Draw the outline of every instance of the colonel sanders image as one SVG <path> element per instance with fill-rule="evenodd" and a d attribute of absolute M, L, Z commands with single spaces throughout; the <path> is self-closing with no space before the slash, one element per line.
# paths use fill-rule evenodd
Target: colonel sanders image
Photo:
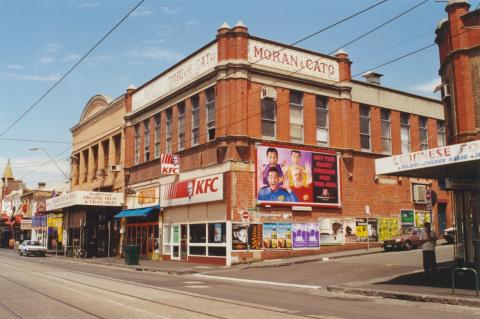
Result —
<path fill-rule="evenodd" d="M 173 154 L 173 164 L 176 166 L 178 166 L 180 161 L 180 159 L 179 155 L 175 154 L 174 156 Z"/>
<path fill-rule="evenodd" d="M 191 199 L 191 198 L 193 195 L 193 182 L 191 181 L 189 181 L 187 185 L 187 191 L 189 198 L 190 201 Z"/>

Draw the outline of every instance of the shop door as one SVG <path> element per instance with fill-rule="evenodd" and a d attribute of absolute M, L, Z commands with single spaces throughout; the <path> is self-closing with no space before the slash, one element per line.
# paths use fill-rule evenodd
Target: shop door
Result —
<path fill-rule="evenodd" d="M 171 234 L 171 250 L 171 260 L 180 260 L 180 229 L 181 231 L 180 225 L 172 225 Z"/>
<path fill-rule="evenodd" d="M 186 261 L 187 259 L 187 251 L 188 247 L 187 242 L 188 242 L 187 233 L 187 225 L 183 224 L 181 226 L 181 230 L 180 253 L 180 260 Z"/>
<path fill-rule="evenodd" d="M 439 233 L 442 234 L 446 228 L 446 204 L 442 203 L 439 203 L 438 206 L 438 217 Z"/>

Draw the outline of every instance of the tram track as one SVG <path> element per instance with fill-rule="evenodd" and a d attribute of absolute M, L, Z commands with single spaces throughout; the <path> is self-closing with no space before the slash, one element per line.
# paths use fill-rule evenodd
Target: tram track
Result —
<path fill-rule="evenodd" d="M 19 319 L 23 319 L 25 318 L 21 316 L 17 313 L 1 302 L 0 303 L 0 309 L 4 309 L 9 313 L 10 313 L 14 316 Z"/>
<path fill-rule="evenodd" d="M 119 283 L 156 290 L 162 292 L 209 301 L 217 302 L 235 306 L 250 308 L 263 311 L 266 311 L 296 318 L 312 318 L 312 316 L 304 315 L 283 310 L 272 309 L 272 307 L 263 307 L 259 305 L 231 301 L 202 295 L 149 285 L 124 280 L 120 279 L 73 270 L 56 265 L 51 265 L 41 262 L 30 261 L 31 263 L 38 264 L 81 275 L 112 281 Z M 132 298 L 146 302 L 187 312 L 213 318 L 226 319 L 229 317 L 225 317 L 192 309 L 142 297 L 86 283 L 45 272 L 41 272 L 37 267 L 35 270 L 23 268 L 22 271 L 27 271 L 36 275 L 40 274 L 46 277 L 49 277 L 68 282 L 118 295 L 125 297 Z M 12 267 L 17 267 L 17 265 L 6 262 L 2 260 L 0 263 Z M 50 297 L 47 295 L 40 292 L 43 296 Z M 0 277 L 5 279 L 5 277 L 0 275 Z M 105 317 L 96 317 L 100 319 Z"/>

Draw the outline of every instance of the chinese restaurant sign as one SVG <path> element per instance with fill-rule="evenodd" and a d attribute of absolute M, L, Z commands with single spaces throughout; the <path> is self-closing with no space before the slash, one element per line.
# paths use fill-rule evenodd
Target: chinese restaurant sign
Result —
<path fill-rule="evenodd" d="M 327 206 L 340 207 L 339 167 L 339 163 L 337 153 L 312 152 L 299 149 L 289 149 L 285 148 L 261 145 L 257 147 L 256 179 L 257 191 L 257 201 L 262 204 L 279 204 L 299 206 Z"/>

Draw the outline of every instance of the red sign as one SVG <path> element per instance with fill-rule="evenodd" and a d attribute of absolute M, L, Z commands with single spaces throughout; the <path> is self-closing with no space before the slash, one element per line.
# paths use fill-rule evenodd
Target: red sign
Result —
<path fill-rule="evenodd" d="M 173 175 L 177 175 L 180 174 L 180 158 L 178 154 L 161 154 L 161 174 Z"/>
<path fill-rule="evenodd" d="M 223 199 L 223 174 L 218 174 L 216 175 L 208 176 L 182 181 L 165 185 L 161 185 L 160 189 L 161 195 L 161 201 L 160 203 L 161 207 L 165 207 L 179 205 L 203 202 L 214 201 Z"/>
<path fill-rule="evenodd" d="M 246 211 L 242 213 L 242 218 L 245 219 L 249 219 L 249 212 Z"/>

